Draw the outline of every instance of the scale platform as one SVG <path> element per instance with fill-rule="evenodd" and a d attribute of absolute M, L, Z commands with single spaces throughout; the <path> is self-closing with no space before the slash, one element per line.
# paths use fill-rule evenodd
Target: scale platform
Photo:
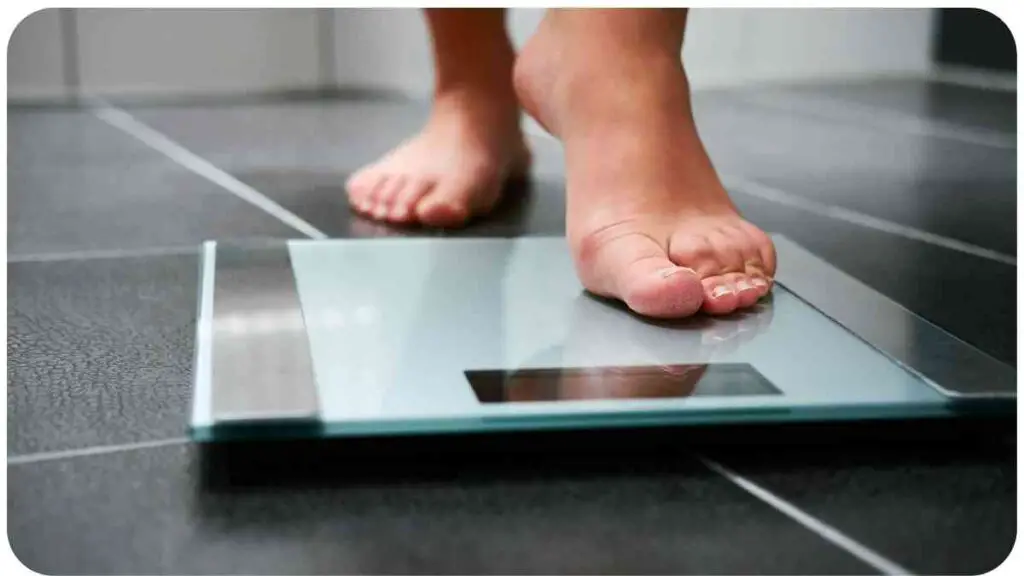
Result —
<path fill-rule="evenodd" d="M 565 238 L 300 240 L 259 243 L 209 242 L 203 245 L 191 433 L 200 443 L 271 436 L 338 437 L 658 426 L 909 418 L 1015 413 L 1016 370 L 933 325 L 783 237 L 775 236 L 779 267 L 774 292 L 750 311 L 726 317 L 699 316 L 682 321 L 660 322 L 640 318 L 621 305 L 588 295 L 577 280 Z"/>

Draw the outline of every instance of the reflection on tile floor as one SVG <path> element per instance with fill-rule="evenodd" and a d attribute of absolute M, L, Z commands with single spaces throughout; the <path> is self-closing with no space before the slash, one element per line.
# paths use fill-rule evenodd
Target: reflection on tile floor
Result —
<path fill-rule="evenodd" d="M 839 206 L 917 229 L 1014 255 L 1016 251 L 1016 153 L 1014 149 L 992 148 L 898 131 L 887 133 L 863 123 L 811 121 L 791 112 L 749 106 L 738 100 L 716 99 L 709 105 L 698 104 L 696 111 L 710 153 L 721 171 L 735 174 L 817 202 Z"/>
<path fill-rule="evenodd" d="M 839 101 L 878 110 L 884 113 L 904 114 L 971 128 L 1014 134 L 1016 125 L 1016 96 L 1014 92 L 994 90 L 979 90 L 974 88 L 938 82 L 892 78 L 863 82 L 855 82 L 826 85 L 809 85 L 779 89 L 778 94 L 800 96 L 825 97 Z"/>
<path fill-rule="evenodd" d="M 801 574 L 866 573 L 870 568 L 681 454 L 665 460 L 579 461 L 564 458 L 532 459 L 530 464 L 508 462 L 470 467 L 456 460 L 417 462 L 404 472 L 376 478 L 366 468 L 384 463 L 339 458 L 311 484 L 280 483 L 242 488 L 205 488 L 199 484 L 201 459 L 193 449 L 178 446 L 15 467 L 9 470 L 9 528 L 13 551 L 29 566 L 44 573 L 238 573 L 243 574 L 378 573 L 669 574 Z"/>
<path fill-rule="evenodd" d="M 989 444 L 946 442 L 899 447 L 841 444 L 833 450 L 809 450 L 807 446 L 776 448 L 768 455 L 764 450 L 749 448 L 716 451 L 714 456 L 748 478 L 805 510 L 814 510 L 816 517 L 889 558 L 898 558 L 903 565 L 920 574 L 980 574 L 993 569 L 1003 561 L 1016 540 L 1016 516 L 1004 508 L 1016 499 L 1015 443 L 994 441 Z M 876 521 L 883 514 L 899 518 L 898 524 L 882 529 Z M 955 547 L 920 545 L 929 542 L 959 542 Z"/>

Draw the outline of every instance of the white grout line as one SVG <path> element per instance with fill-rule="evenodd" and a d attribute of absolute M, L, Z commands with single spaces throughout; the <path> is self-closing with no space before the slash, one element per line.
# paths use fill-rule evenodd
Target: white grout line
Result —
<path fill-rule="evenodd" d="M 739 487 L 792 519 L 811 531 L 886 575 L 908 575 L 912 572 L 847 536 L 835 528 L 801 510 L 794 505 L 720 464 L 702 456 L 697 456 L 707 467 L 724 477 Z"/>
<path fill-rule="evenodd" d="M 45 262 L 127 258 L 158 256 L 193 255 L 199 255 L 199 247 L 164 247 L 145 249 L 116 249 L 106 250 L 39 253 L 8 256 L 7 263 L 30 263 Z"/>
<path fill-rule="evenodd" d="M 833 121 L 841 121 L 888 131 L 894 130 L 917 135 L 952 140 L 994 148 L 1015 149 L 1017 145 L 1016 133 L 980 128 L 970 127 L 955 123 L 848 101 L 838 98 L 820 95 L 783 93 L 776 91 L 754 95 L 740 94 L 732 95 L 731 99 L 757 107 L 780 109 L 790 113 L 805 116 L 817 115 Z"/>
<path fill-rule="evenodd" d="M 164 154 L 182 166 L 219 185 L 236 196 L 268 213 L 294 229 L 314 239 L 327 239 L 327 235 L 250 186 L 244 183 L 195 154 L 156 130 L 143 123 L 124 111 L 102 103 L 96 103 L 93 112 L 98 118 L 130 135 L 154 149 Z"/>
<path fill-rule="evenodd" d="M 755 182 L 726 174 L 720 174 L 722 180 L 726 187 L 738 192 L 815 214 L 821 216 L 900 236 L 910 239 L 977 256 L 1005 264 L 1016 266 L 1016 261 L 1014 257 L 989 249 L 864 214 L 851 210 L 818 202 Z"/>
<path fill-rule="evenodd" d="M 832 219 L 896 235 L 1007 264 L 1016 266 L 1015 258 L 1005 254 L 968 243 L 927 232 L 844 208 L 821 203 L 749 180 L 720 173 L 723 184 L 735 191 Z M 558 142 L 555 137 L 531 123 L 526 123 L 526 132 Z"/>
<path fill-rule="evenodd" d="M 35 463 L 68 458 L 115 453 L 119 452 L 179 445 L 190 443 L 190 438 L 178 437 L 167 439 L 146 441 L 124 444 L 91 447 L 75 449 L 43 452 L 21 455 L 8 456 L 7 461 L 8 466 Z"/>

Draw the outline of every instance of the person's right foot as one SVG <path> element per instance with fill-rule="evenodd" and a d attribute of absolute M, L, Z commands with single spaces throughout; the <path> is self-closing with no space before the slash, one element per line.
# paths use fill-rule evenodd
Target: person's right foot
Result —
<path fill-rule="evenodd" d="M 506 83 L 476 90 L 464 89 L 436 95 L 430 120 L 420 133 L 397 147 L 376 162 L 360 170 L 349 179 L 346 186 L 353 209 L 369 218 L 403 224 L 416 223 L 439 227 L 453 227 L 465 224 L 470 218 L 487 213 L 498 201 L 505 183 L 511 178 L 526 176 L 531 157 L 519 126 L 520 114 L 511 86 Z"/>

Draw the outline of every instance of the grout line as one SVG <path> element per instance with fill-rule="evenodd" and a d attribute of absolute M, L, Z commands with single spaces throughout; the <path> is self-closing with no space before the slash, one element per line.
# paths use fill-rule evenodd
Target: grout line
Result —
<path fill-rule="evenodd" d="M 335 23 L 335 10 L 330 8 L 316 9 L 316 32 L 317 58 L 320 86 L 333 88 L 337 86 Z"/>
<path fill-rule="evenodd" d="M 133 258 L 138 257 L 189 255 L 197 255 L 199 251 L 199 246 L 183 247 L 166 247 L 134 250 L 128 249 L 120 249 L 39 253 L 8 256 L 7 264 L 24 263 L 33 263 L 67 261 L 77 261 L 103 259 Z"/>
<path fill-rule="evenodd" d="M 314 239 L 328 239 L 327 235 L 258 191 L 185 148 L 165 135 L 138 120 L 125 111 L 113 107 L 105 103 L 99 102 L 93 105 L 93 112 L 98 118 L 132 136 L 141 142 L 162 153 L 180 165 L 220 186 L 241 199 L 257 207 L 298 231 Z"/>
<path fill-rule="evenodd" d="M 1016 266 L 1016 259 L 1003 253 L 882 219 L 844 208 L 821 203 L 749 180 L 722 173 L 721 177 L 726 187 L 742 193 L 825 217 L 895 235 L 1006 264 Z"/>
<path fill-rule="evenodd" d="M 835 528 L 805 512 L 789 502 L 779 497 L 762 487 L 720 464 L 698 454 L 698 459 L 706 466 L 753 496 L 766 503 L 824 539 L 849 553 L 884 574 L 891 575 L 910 575 L 910 571 L 844 534 Z"/>
<path fill-rule="evenodd" d="M 8 456 L 7 461 L 8 466 L 28 464 L 70 458 L 115 453 L 119 452 L 188 444 L 191 440 L 185 437 L 145 441 L 122 444 L 43 452 L 20 455 Z"/>
<path fill-rule="evenodd" d="M 720 174 L 723 184 L 734 191 L 831 219 L 843 221 L 855 225 L 895 235 L 1006 264 L 1016 266 L 1016 258 L 1003 253 L 868 215 L 852 210 L 818 202 L 746 179 L 726 174 Z M 528 133 L 558 142 L 552 135 L 530 123 L 526 123 L 525 128 Z"/>
<path fill-rule="evenodd" d="M 81 84 L 81 78 L 79 54 L 79 42 L 77 8 L 63 8 L 58 10 L 62 63 L 62 78 L 65 90 L 73 97 L 79 92 Z"/>
<path fill-rule="evenodd" d="M 895 110 L 857 103 L 829 96 L 775 92 L 767 96 L 743 94 L 721 99 L 727 102 L 731 100 L 764 109 L 783 110 L 787 113 L 806 117 L 827 119 L 883 131 L 897 131 L 928 137 L 959 141 L 976 145 L 1015 150 L 1017 138 L 1015 133 L 966 126 L 952 122 L 924 117 Z"/>

